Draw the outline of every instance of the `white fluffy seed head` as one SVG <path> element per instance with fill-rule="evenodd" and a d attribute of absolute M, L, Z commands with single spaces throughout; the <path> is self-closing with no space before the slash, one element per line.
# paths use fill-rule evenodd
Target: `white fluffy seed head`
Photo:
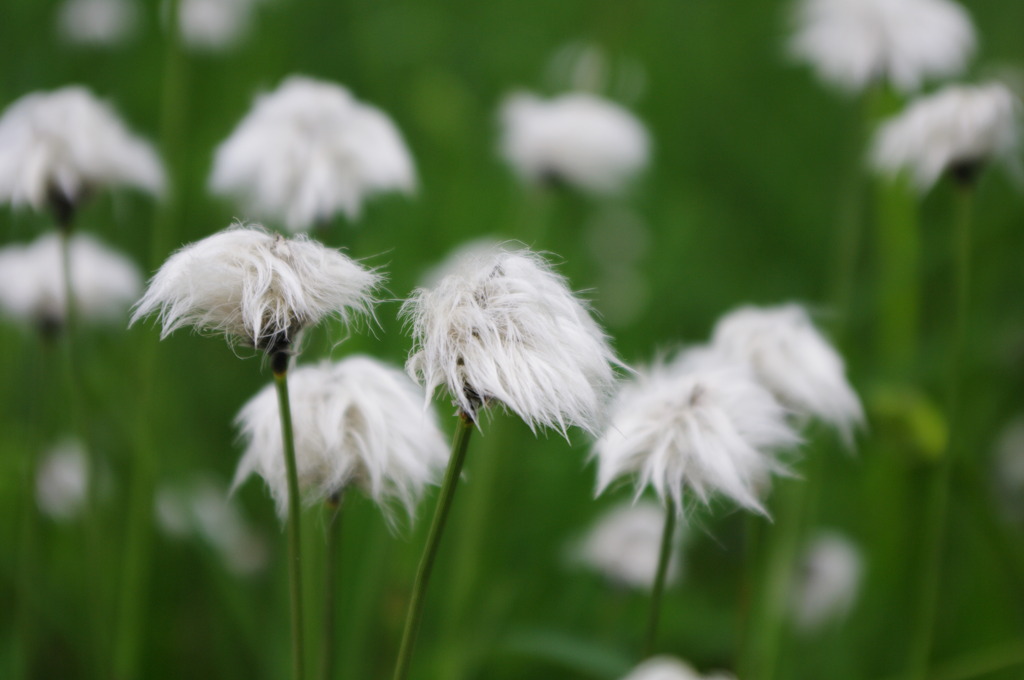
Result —
<path fill-rule="evenodd" d="M 396 126 L 382 111 L 358 101 L 342 86 L 293 75 L 273 92 L 260 96 L 251 110 L 225 142 L 217 150 L 209 185 L 212 192 L 235 198 L 245 210 L 256 216 L 282 223 L 293 231 L 304 230 L 340 211 L 352 219 L 359 218 L 364 200 L 370 195 L 391 191 L 413 192 L 417 186 L 413 160 Z"/>
<path fill-rule="evenodd" d="M 571 292 L 566 279 L 555 272 L 542 256 L 531 251 L 498 249 L 471 254 L 433 289 L 417 289 L 401 310 L 411 327 L 414 345 L 406 366 L 409 374 L 425 386 L 429 396 L 439 387 L 447 387 L 459 409 L 475 420 L 479 409 L 491 401 L 497 401 L 523 419 L 534 430 L 539 426 L 552 428 L 565 436 L 572 425 L 594 433 L 602 418 L 605 402 L 616 381 L 613 366 L 620 365 L 603 331 L 592 318 L 588 306 Z"/>
<path fill-rule="evenodd" d="M 948 86 L 936 93 L 913 101 L 902 113 L 885 122 L 879 129 L 873 142 L 872 163 L 877 170 L 890 175 L 907 172 L 921 191 L 926 191 L 946 172 L 962 166 L 968 169 L 980 167 L 990 161 L 1009 158 L 1019 147 L 1020 100 L 1006 87 L 998 82 L 975 86 Z"/>
<path fill-rule="evenodd" d="M 634 380 L 624 385 L 612 406 L 610 424 L 592 451 L 598 462 L 598 495 L 619 478 L 634 474 L 637 497 L 649 485 L 663 502 L 671 499 L 680 513 L 686 508 L 684 490 L 688 490 L 702 503 L 709 504 L 714 494 L 722 494 L 746 509 L 765 513 L 759 497 L 773 473 L 786 472 L 776 455 L 801 441 L 787 420 L 787 410 L 741 365 L 725 365 L 700 368 L 671 364 L 657 363 L 639 372 Z"/>
<path fill-rule="evenodd" d="M 85 451 L 79 442 L 68 439 L 47 451 L 40 462 L 36 475 L 36 500 L 41 511 L 55 520 L 66 521 L 74 518 L 83 510 L 86 502 L 89 484 L 88 470 Z"/>
<path fill-rule="evenodd" d="M 529 94 L 518 93 L 507 97 L 502 106 L 500 116 L 502 127 L 501 153 L 517 174 L 529 182 L 563 182 L 596 195 L 620 192 L 628 182 L 649 164 L 650 140 L 646 128 L 632 113 L 617 104 L 588 93 L 570 93 L 546 101 Z"/>
<path fill-rule="evenodd" d="M 612 508 L 599 517 L 583 538 L 571 548 L 573 561 L 601 574 L 612 583 L 631 588 L 649 591 L 653 586 L 657 569 L 664 526 L 666 519 L 664 510 L 654 502 L 639 501 L 635 503 L 623 503 Z M 681 547 L 683 539 L 682 528 L 677 525 L 665 583 L 672 585 L 678 581 L 681 571 Z"/>
<path fill-rule="evenodd" d="M 425 486 L 435 483 L 448 458 L 447 447 L 433 411 L 423 409 L 423 393 L 401 370 L 368 357 L 354 356 L 341 361 L 293 369 L 288 376 L 300 492 L 307 505 L 319 502 L 354 486 L 385 508 L 392 500 L 400 503 L 411 516 Z M 288 490 L 276 390 L 271 384 L 246 404 L 236 420 L 247 448 L 235 474 L 235 487 L 255 472 L 264 479 L 282 517 L 287 514 Z"/>
<path fill-rule="evenodd" d="M 712 350 L 720 353 L 728 360 L 748 365 L 759 382 L 772 392 L 783 404 L 797 414 L 817 418 L 837 428 L 846 442 L 851 444 L 854 428 L 863 422 L 863 410 L 858 397 L 846 378 L 844 362 L 839 354 L 815 327 L 807 311 L 797 303 L 772 307 L 743 306 L 722 317 L 713 330 Z"/>
<path fill-rule="evenodd" d="M 228 49 L 237 44 L 245 35 L 251 23 L 254 0 L 180 0 L 178 10 L 178 20 L 182 38 L 185 44 L 191 48 L 202 51 L 216 51 Z"/>
<path fill-rule="evenodd" d="M 833 532 L 820 532 L 809 542 L 801 559 L 795 579 L 790 605 L 794 622 L 803 632 L 810 632 L 820 629 L 824 624 L 842 619 L 850 610 L 856 599 L 863 569 L 863 562 L 859 549 L 846 536 Z"/>
<path fill-rule="evenodd" d="M 8 202 L 15 206 L 26 205 L 41 211 L 55 198 L 76 205 L 94 190 L 115 185 L 127 185 L 155 194 L 162 193 L 165 176 L 158 156 L 148 143 L 130 133 L 111 106 L 83 87 L 70 86 L 49 92 L 35 92 L 22 97 L 9 106 L 0 118 L 0 202 Z"/>
<path fill-rule="evenodd" d="M 184 325 L 194 325 L 198 330 L 222 333 L 231 341 L 239 341 L 256 348 L 268 351 L 295 340 L 302 329 L 332 315 L 346 320 L 352 311 L 369 313 L 374 302 L 371 294 L 383 279 L 378 273 L 365 269 L 339 251 L 326 247 L 304 235 L 288 238 L 267 231 L 257 225 L 237 225 L 182 248 L 170 257 L 151 280 L 145 294 L 136 306 L 130 323 L 157 311 L 163 327 L 162 338 Z"/>
<path fill-rule="evenodd" d="M 703 676 L 695 670 L 687 663 L 670 656 L 656 656 L 645 661 L 632 670 L 623 680 L 735 680 L 734 676 L 724 673 L 713 673 L 709 675 Z"/>
<path fill-rule="evenodd" d="M 821 79 L 846 91 L 860 91 L 876 81 L 884 80 L 903 92 L 917 90 L 926 80 L 953 76 L 962 71 L 976 47 L 975 32 L 969 16 L 962 6 L 949 0 L 797 0 L 795 16 L 795 31 L 790 43 L 790 50 L 795 57 L 810 64 Z"/>
<path fill-rule="evenodd" d="M 43 328 L 62 325 L 66 317 L 66 307 L 60 236 L 50 231 L 29 244 L 8 246 L 0 250 L 0 310 L 14 319 L 38 325 Z M 70 243 L 70 261 L 73 296 L 79 318 L 92 322 L 122 322 L 128 308 L 142 290 L 142 275 L 134 262 L 84 233 L 74 233 Z"/>
<path fill-rule="evenodd" d="M 123 42 L 132 36 L 136 31 L 139 21 L 138 5 L 132 0 L 66 0 L 60 6 L 57 17 L 58 30 L 64 39 L 75 44 L 102 46 L 113 46 Z"/>

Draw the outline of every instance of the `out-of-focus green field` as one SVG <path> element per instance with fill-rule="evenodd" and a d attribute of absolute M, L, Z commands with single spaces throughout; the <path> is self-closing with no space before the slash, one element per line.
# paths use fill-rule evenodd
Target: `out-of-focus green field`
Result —
<path fill-rule="evenodd" d="M 310 331 L 301 361 L 360 352 L 402 363 L 411 344 L 395 315 L 425 270 L 461 243 L 481 236 L 520 240 L 561 257 L 560 269 L 593 301 L 625 361 L 640 363 L 683 342 L 704 341 L 717 316 L 742 303 L 805 302 L 822 312 L 821 326 L 841 337 L 851 379 L 873 414 L 877 396 L 911 384 L 941 404 L 949 323 L 953 190 L 943 183 L 922 200 L 921 333 L 913 365 L 882 369 L 875 344 L 877 315 L 870 180 L 863 181 L 864 248 L 848 319 L 834 312 L 837 224 L 849 209 L 853 170 L 864 153 L 858 101 L 828 90 L 784 55 L 787 3 L 666 0 L 655 2 L 269 1 L 259 7 L 252 33 L 236 50 L 215 54 L 166 52 L 155 1 L 145 3 L 143 33 L 127 46 L 106 50 L 65 46 L 55 33 L 53 2 L 4 0 L 0 13 L 0 107 L 27 92 L 81 82 L 115 104 L 134 130 L 163 143 L 174 195 L 163 205 L 128 191 L 100 196 L 81 212 L 79 226 L 134 256 L 149 274 L 172 249 L 226 227 L 239 213 L 204 191 L 214 149 L 248 110 L 254 95 L 296 72 L 340 82 L 393 116 L 414 154 L 421 184 L 418 196 L 374 199 L 357 225 L 340 218 L 315 236 L 387 271 L 389 300 L 377 308 L 378 327 L 351 334 L 327 325 Z M 73 431 L 63 349 L 5 321 L 0 330 L 0 677 L 13 677 L 24 631 L 25 571 L 35 585 L 28 596 L 36 678 L 92 678 L 93 656 L 111 654 L 117 639 L 133 474 L 146 441 L 157 487 L 209 475 L 227 487 L 240 453 L 231 421 L 242 404 L 271 378 L 259 357 L 238 358 L 222 340 L 179 332 L 161 343 L 152 324 L 79 333 L 86 401 L 80 412 L 103 468 L 98 527 L 37 517 L 33 564 L 25 565 L 26 461 Z M 604 508 L 631 495 L 627 487 L 594 501 L 588 437 L 574 431 L 571 446 L 552 433 L 535 438 L 520 421 L 495 411 L 474 442 L 435 573 L 412 675 L 418 678 L 615 680 L 636 662 L 649 600 L 644 594 L 610 588 L 597 576 L 565 564 L 566 545 Z M 967 387 L 960 406 L 966 464 L 954 472 L 936 632 L 936 667 L 1000 653 L 1024 640 L 1024 525 L 999 515 L 989 489 L 992 445 L 1003 424 L 1024 411 L 1024 267 L 1024 200 L 1010 173 L 986 173 L 977 192 Z M 807 638 L 786 633 L 779 678 L 882 680 L 903 672 L 919 577 L 923 490 L 929 467 L 889 419 L 874 418 L 850 455 L 828 433 L 813 434 L 797 467 L 817 488 L 808 526 L 840 529 L 859 543 L 867 561 L 862 593 L 847 621 Z M 269 543 L 269 566 L 255 575 L 235 576 L 206 542 L 167 537 L 149 522 L 150 547 L 139 620 L 141 678 L 277 679 L 289 669 L 285 537 L 261 482 L 252 479 L 231 499 Z M 612 200 L 524 188 L 498 158 L 496 109 L 514 87 L 552 93 L 547 67 L 558 48 L 582 39 L 644 64 L 647 87 L 633 107 L 655 140 L 653 165 L 629 196 Z M 411 584 L 433 505 L 433 490 L 420 506 L 419 521 L 390 532 L 376 507 L 352 493 L 343 515 L 337 639 L 340 678 L 390 678 Z M 694 514 L 683 582 L 666 593 L 660 648 L 706 668 L 734 669 L 756 556 L 777 526 L 722 505 Z M 1024 68 L 1024 4 L 1016 0 L 976 0 L 968 4 L 982 41 L 971 77 L 1003 67 Z M 325 512 L 316 507 L 304 514 L 310 658 L 315 671 Z M 0 244 L 28 240 L 50 227 L 47 218 L 0 207 Z M 167 247 L 154 259 L 149 238 L 156 220 L 170 220 Z M 629 252 L 636 276 L 625 282 L 610 264 Z M 1019 665 L 971 678 L 1009 680 L 1024 676 Z M 445 398 L 438 398 L 447 430 L 455 423 Z M 760 544 L 744 540 L 754 523 Z"/>

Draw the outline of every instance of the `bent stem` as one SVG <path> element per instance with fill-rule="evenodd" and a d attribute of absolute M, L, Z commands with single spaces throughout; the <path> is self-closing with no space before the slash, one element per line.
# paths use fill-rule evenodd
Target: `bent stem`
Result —
<path fill-rule="evenodd" d="M 325 576 L 323 597 L 324 601 L 324 611 L 322 625 L 321 669 L 321 680 L 330 680 L 335 674 L 335 621 L 338 557 L 338 550 L 342 504 L 341 494 L 334 494 L 328 498 L 326 504 L 331 516 L 326 527 L 327 535 L 327 542 L 325 560 Z"/>
<path fill-rule="evenodd" d="M 452 451 L 423 553 L 418 568 L 414 583 L 402 639 L 393 680 L 404 680 L 407 676 L 422 614 L 426 590 L 430 577 L 466 455 L 471 432 L 474 426 L 473 418 L 464 412 L 460 412 L 458 425 L 452 445 Z"/>
<path fill-rule="evenodd" d="M 290 599 L 292 632 L 293 676 L 294 680 L 302 680 L 304 673 L 304 646 L 301 575 L 300 508 L 297 470 L 293 429 L 287 380 L 288 358 L 287 351 L 278 351 L 273 354 L 271 359 L 279 407 L 283 444 L 283 453 L 286 465 L 288 488 L 288 532 Z"/>
<path fill-rule="evenodd" d="M 676 506 L 674 500 L 669 498 L 666 503 L 666 515 L 661 542 L 657 570 L 652 592 L 651 604 L 644 646 L 643 647 L 642 658 L 647 658 L 653 653 L 656 640 L 657 630 L 660 614 L 662 598 L 671 554 L 677 516 Z"/>

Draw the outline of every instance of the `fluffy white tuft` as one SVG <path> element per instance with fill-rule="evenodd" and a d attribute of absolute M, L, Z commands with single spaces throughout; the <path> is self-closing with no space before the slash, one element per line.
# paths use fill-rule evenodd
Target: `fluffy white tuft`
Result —
<path fill-rule="evenodd" d="M 653 587 L 659 560 L 662 536 L 666 519 L 664 510 L 655 503 L 640 501 L 635 503 L 626 503 L 613 507 L 601 516 L 572 550 L 573 561 L 580 563 L 605 576 L 610 582 L 631 588 L 649 591 Z M 681 547 L 683 535 L 680 527 L 673 538 L 673 548 L 666 577 L 666 584 L 671 585 L 678 581 L 681 571 Z"/>
<path fill-rule="evenodd" d="M 250 28 L 255 0 L 179 0 L 178 20 L 182 38 L 190 48 L 202 51 L 217 51 L 229 49 L 240 42 Z"/>
<path fill-rule="evenodd" d="M 949 86 L 938 92 L 913 102 L 900 114 L 884 123 L 875 136 L 871 160 L 876 169 L 892 175 L 907 171 L 920 190 L 925 192 L 946 172 L 959 165 L 978 167 L 989 161 L 1010 156 L 1019 146 L 1019 130 L 1020 102 L 1008 88 L 998 82 L 975 86 Z"/>
<path fill-rule="evenodd" d="M 790 44 L 792 54 L 815 68 L 820 78 L 847 91 L 859 91 L 882 78 L 904 93 L 918 89 L 925 80 L 953 76 L 962 71 L 976 47 L 974 28 L 967 13 L 959 4 L 945 0 L 800 0 L 796 6 L 795 31 Z"/>
<path fill-rule="evenodd" d="M 57 445 L 45 453 L 36 471 L 36 500 L 41 511 L 52 518 L 61 521 L 73 519 L 84 509 L 87 497 L 89 483 L 88 470 L 85 451 L 78 441 L 68 440 Z"/>
<path fill-rule="evenodd" d="M 304 230 L 342 211 L 352 220 L 359 217 L 366 196 L 394 190 L 410 193 L 416 189 L 416 178 L 412 158 L 396 126 L 382 111 L 358 101 L 342 86 L 294 75 L 283 82 L 276 91 L 260 96 L 251 110 L 227 140 L 218 148 L 209 184 L 211 191 L 237 199 L 248 212 L 283 223 L 292 231 Z"/>
<path fill-rule="evenodd" d="M 0 310 L 15 319 L 44 326 L 61 326 L 67 316 L 61 252 L 61 237 L 51 231 L 27 245 L 13 245 L 0 249 Z M 78 316 L 86 321 L 109 322 L 122 321 L 128 308 L 142 290 L 142 275 L 134 262 L 82 232 L 71 236 L 70 257 L 72 288 Z"/>
<path fill-rule="evenodd" d="M 27 204 L 40 211 L 55 197 L 75 205 L 94 190 L 111 185 L 130 185 L 158 195 L 164 188 L 164 174 L 158 156 L 149 144 L 131 134 L 111 107 L 83 87 L 71 86 L 48 92 L 35 92 L 22 97 L 9 106 L 0 118 L 0 202 L 8 202 L 15 206 Z"/>
<path fill-rule="evenodd" d="M 301 235 L 289 239 L 258 227 L 237 225 L 182 248 L 170 257 L 151 280 L 145 294 L 136 306 L 130 323 L 158 311 L 163 328 L 162 337 L 187 324 L 202 330 L 224 333 L 230 340 L 237 339 L 259 349 L 269 350 L 281 343 L 293 342 L 302 329 L 332 315 L 345 319 L 352 310 L 369 312 L 373 304 L 372 291 L 383 280 L 380 275 L 364 268 L 340 252 Z"/>
<path fill-rule="evenodd" d="M 689 664 L 670 656 L 657 656 L 646 660 L 631 671 L 623 680 L 735 680 L 734 676 L 724 673 L 713 673 L 709 675 L 703 676 L 692 668 Z"/>
<path fill-rule="evenodd" d="M 859 550 L 849 539 L 835 532 L 821 532 L 810 541 L 801 560 L 793 591 L 790 605 L 795 624 L 805 632 L 811 632 L 830 622 L 843 618 L 848 612 L 856 599 L 862 573 L 862 559 Z"/>
<path fill-rule="evenodd" d="M 499 249 L 469 255 L 432 290 L 418 288 L 403 306 L 401 314 L 410 322 L 415 345 L 406 365 L 409 374 L 425 385 L 428 396 L 445 385 L 460 409 L 475 420 L 480 407 L 496 400 L 522 418 L 533 430 L 544 425 L 564 435 L 574 425 L 595 433 L 603 414 L 604 404 L 615 383 L 614 365 L 620 365 L 603 331 L 592 318 L 587 305 L 572 293 L 565 278 L 555 272 L 543 257 L 528 250 L 511 251 Z"/>
<path fill-rule="evenodd" d="M 59 8 L 57 17 L 58 31 L 69 42 L 86 45 L 111 46 L 124 42 L 136 31 L 139 20 L 138 5 L 131 0 L 66 0 Z"/>
<path fill-rule="evenodd" d="M 353 356 L 339 362 L 300 367 L 290 371 L 288 378 L 294 429 L 300 491 L 307 504 L 314 504 L 355 485 L 382 507 L 392 500 L 400 502 L 411 516 L 425 485 L 435 483 L 448 458 L 448 450 L 433 411 L 423 410 L 423 393 L 401 370 L 368 357 Z M 273 384 L 260 392 L 245 405 L 236 420 L 247 446 L 235 476 L 235 487 L 255 472 L 266 481 L 281 516 L 286 516 L 288 492 L 277 398 Z"/>
<path fill-rule="evenodd" d="M 838 429 L 846 442 L 852 442 L 853 429 L 863 421 L 863 410 L 857 395 L 846 379 L 844 362 L 838 353 L 815 327 L 805 309 L 796 303 L 772 307 L 741 307 L 722 317 L 715 326 L 712 343 L 713 351 L 721 352 L 728 360 L 749 365 L 757 379 L 785 405 L 797 414 L 819 418 Z"/>
<path fill-rule="evenodd" d="M 619 192 L 629 180 L 648 165 L 650 152 L 650 140 L 646 128 L 632 113 L 617 104 L 588 93 L 570 93 L 546 101 L 529 94 L 519 93 L 507 97 L 502 106 L 500 115 L 502 126 L 501 151 L 505 159 L 522 178 L 531 182 L 563 182 L 596 194 Z"/>
<path fill-rule="evenodd" d="M 774 454 L 798 444 L 800 439 L 788 422 L 786 409 L 741 365 L 725 365 L 703 368 L 657 363 L 639 373 L 634 380 L 624 385 L 613 404 L 610 424 L 592 451 L 598 462 L 598 495 L 619 478 L 634 473 L 638 496 L 649 484 L 663 501 L 671 499 L 681 514 L 684 508 L 684 489 L 689 489 L 701 503 L 709 503 L 713 494 L 721 493 L 745 508 L 764 513 L 759 497 L 761 489 L 767 485 L 771 474 L 786 471 Z"/>

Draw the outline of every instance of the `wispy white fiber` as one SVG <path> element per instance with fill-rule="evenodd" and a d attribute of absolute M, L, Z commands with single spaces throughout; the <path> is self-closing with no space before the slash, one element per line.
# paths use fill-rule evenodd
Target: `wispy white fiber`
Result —
<path fill-rule="evenodd" d="M 620 192 L 628 182 L 648 165 L 651 145 L 649 135 L 644 125 L 629 111 L 617 104 L 588 93 L 576 92 L 545 100 L 524 92 L 511 95 L 502 104 L 500 118 L 502 127 L 501 152 L 504 158 L 523 179 L 529 182 L 563 182 L 594 194 L 606 194 Z"/>
<path fill-rule="evenodd" d="M 290 372 L 289 385 L 300 492 L 306 504 L 316 503 L 354 486 L 385 508 L 392 500 L 401 504 L 411 516 L 425 486 L 435 483 L 448 460 L 448 449 L 433 410 L 423 409 L 424 393 L 399 369 L 365 356 L 352 356 L 339 362 L 297 367 Z M 282 517 L 287 514 L 288 489 L 276 393 L 272 384 L 252 398 L 239 413 L 237 424 L 247 447 L 235 475 L 235 487 L 255 472 L 264 479 Z"/>
<path fill-rule="evenodd" d="M 718 672 L 703 676 L 692 668 L 689 664 L 673 657 L 667 656 L 657 656 L 646 660 L 631 671 L 623 680 L 735 680 L 733 675 Z"/>
<path fill-rule="evenodd" d="M 61 253 L 61 240 L 59 234 L 48 232 L 31 243 L 10 245 L 0 249 L 0 311 L 19 321 L 48 326 L 52 324 L 61 325 L 67 316 Z M 89 235 L 79 232 L 71 235 L 70 256 L 72 287 L 78 318 L 92 322 L 123 322 L 129 307 L 142 291 L 142 275 L 136 264 L 125 256 L 107 247 Z"/>
<path fill-rule="evenodd" d="M 136 0 L 65 0 L 58 9 L 57 20 L 58 30 L 62 37 L 70 42 L 84 45 L 113 46 L 124 42 L 136 32 L 139 21 L 138 6 Z"/>
<path fill-rule="evenodd" d="M 237 225 L 182 248 L 170 257 L 151 280 L 144 296 L 136 305 L 131 322 L 158 312 L 164 337 L 182 326 L 193 325 L 199 330 L 216 332 L 262 350 L 270 350 L 282 343 L 294 342 L 302 329 L 330 316 L 346 319 L 353 311 L 369 313 L 374 303 L 372 292 L 383 279 L 378 273 L 365 269 L 342 253 L 301 235 L 291 238 L 268 232 L 257 225 Z"/>
<path fill-rule="evenodd" d="M 1008 159 L 1019 147 L 1020 100 L 1006 87 L 998 82 L 974 86 L 948 86 L 936 93 L 914 101 L 900 114 L 885 122 L 879 129 L 874 139 L 872 161 L 875 169 L 891 175 L 907 171 L 921 191 L 926 191 L 945 173 L 959 165 L 979 167 L 993 160 Z"/>
<path fill-rule="evenodd" d="M 916 91 L 926 80 L 954 76 L 962 71 L 976 47 L 975 32 L 969 16 L 960 4 L 946 0 L 799 0 L 796 5 L 794 34 L 789 45 L 794 56 L 811 64 L 822 80 L 848 91 L 858 91 L 882 79 L 903 92 Z"/>
<path fill-rule="evenodd" d="M 531 251 L 499 249 L 468 256 L 433 289 L 417 289 L 401 310 L 411 328 L 414 346 L 406 365 L 409 374 L 426 387 L 428 396 L 443 385 L 463 412 L 475 419 L 480 408 L 493 401 L 500 402 L 533 428 L 549 427 L 566 436 L 568 428 L 575 425 L 593 433 L 599 426 L 607 397 L 616 382 L 613 366 L 621 365 L 611 348 L 608 338 L 591 316 L 587 304 L 572 293 L 565 278 L 555 272 L 542 256 Z"/>
<path fill-rule="evenodd" d="M 148 143 L 130 133 L 111 106 L 81 86 L 69 86 L 54 91 L 29 93 L 12 103 L 0 118 L 0 202 L 8 202 L 15 206 L 28 205 L 37 210 L 43 210 L 51 200 L 58 199 L 74 205 L 96 190 L 114 185 L 127 185 L 155 194 L 161 193 L 164 186 L 164 173 L 158 156 Z"/>
<path fill-rule="evenodd" d="M 715 494 L 722 494 L 746 509 L 765 513 L 759 497 L 771 474 L 786 471 L 776 455 L 801 441 L 787 420 L 787 410 L 741 365 L 726 365 L 697 368 L 685 364 L 657 363 L 640 371 L 635 379 L 624 385 L 612 405 L 610 424 L 593 448 L 598 465 L 598 495 L 620 478 L 633 475 L 638 496 L 649 485 L 663 502 L 671 499 L 681 514 L 685 506 L 687 490 L 707 505 Z"/>
<path fill-rule="evenodd" d="M 717 323 L 713 332 L 712 347 L 730 360 L 749 365 L 757 379 L 791 410 L 800 415 L 818 418 L 836 428 L 847 442 L 852 442 L 853 431 L 863 420 L 863 411 L 859 398 L 847 380 L 843 359 L 814 325 L 807 311 L 797 303 L 771 307 L 743 306 L 722 317 Z"/>
<path fill-rule="evenodd" d="M 261 96 L 227 140 L 217 150 L 209 185 L 212 192 L 235 198 L 248 214 L 282 223 L 293 231 L 304 230 L 340 211 L 353 220 L 359 217 L 366 197 L 389 191 L 413 192 L 417 184 L 412 158 L 398 129 L 383 111 L 355 99 L 345 88 L 332 83 L 294 75 L 283 82 L 277 90 Z"/>
<path fill-rule="evenodd" d="M 80 443 L 73 440 L 67 440 L 55 446 L 44 454 L 37 469 L 35 482 L 36 500 L 41 511 L 55 520 L 65 521 L 75 518 L 84 508 L 87 497 L 89 483 L 87 463 L 85 452 Z"/>
<path fill-rule="evenodd" d="M 852 607 L 858 594 L 863 567 L 863 561 L 859 550 L 846 536 L 833 532 L 819 532 L 809 543 L 801 560 L 791 597 L 791 609 L 795 625 L 805 632 L 814 631 L 829 623 L 842 619 Z"/>
<path fill-rule="evenodd" d="M 601 515 L 581 540 L 571 548 L 572 559 L 603 575 L 611 583 L 631 588 L 650 591 L 653 586 L 659 561 L 662 536 L 666 520 L 665 511 L 655 503 L 644 501 L 617 505 Z M 665 582 L 669 587 L 680 579 L 682 561 L 681 548 L 683 537 L 682 528 L 677 524 Z"/>

